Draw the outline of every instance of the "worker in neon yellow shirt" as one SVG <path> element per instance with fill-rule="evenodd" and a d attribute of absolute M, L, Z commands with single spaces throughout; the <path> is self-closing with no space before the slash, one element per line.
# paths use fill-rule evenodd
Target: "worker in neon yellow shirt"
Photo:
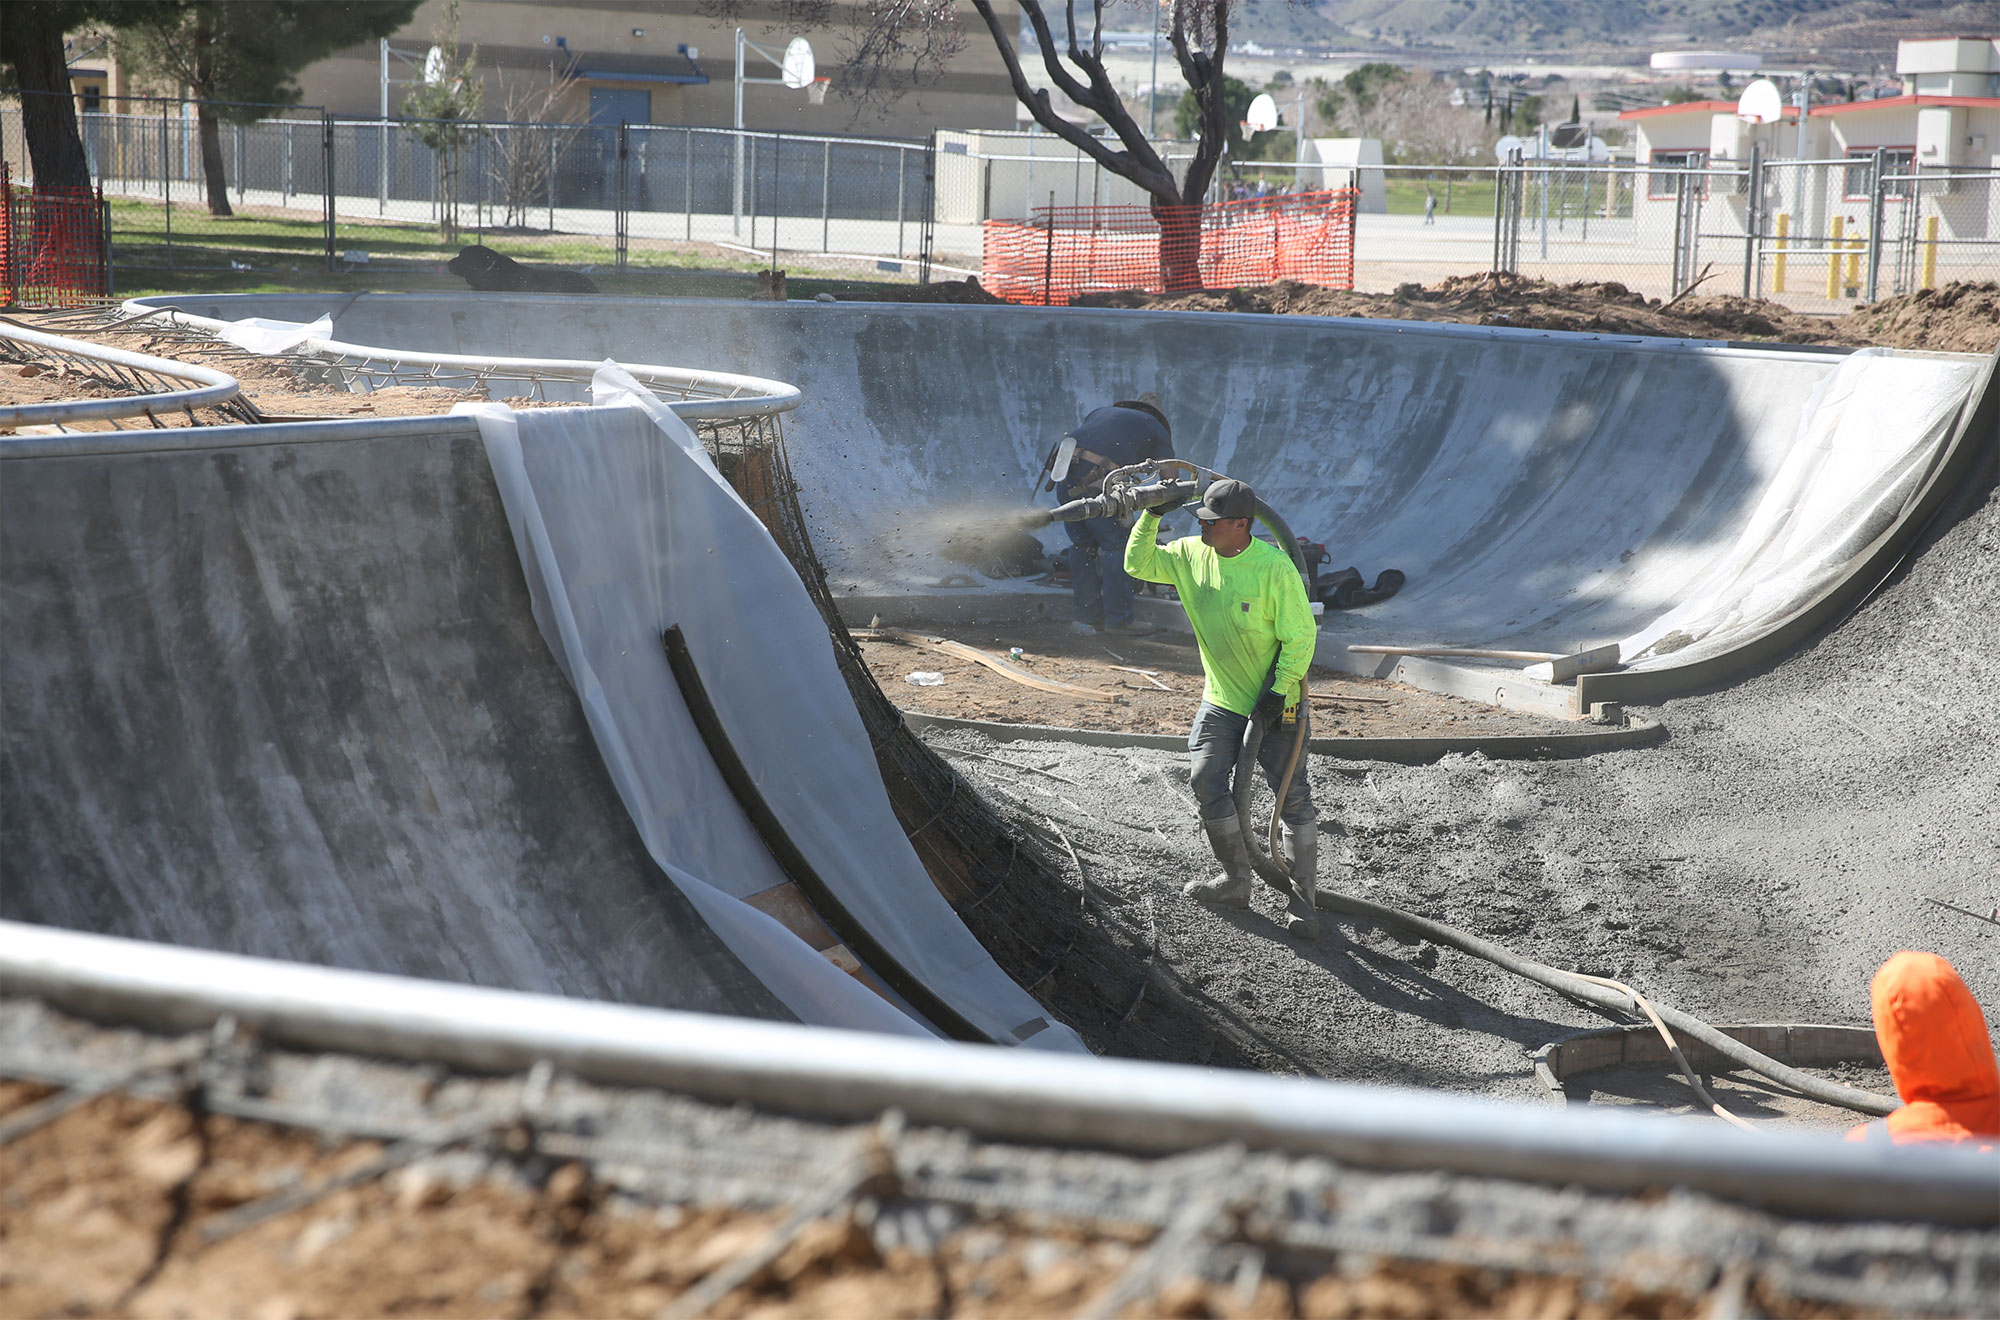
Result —
<path fill-rule="evenodd" d="M 1190 732 L 1191 782 L 1208 842 L 1225 869 L 1216 877 L 1189 881 L 1185 894 L 1226 906 L 1248 906 L 1253 871 L 1232 795 L 1232 778 L 1250 719 L 1260 720 L 1267 734 L 1257 758 L 1274 792 L 1278 790 L 1292 742 L 1279 731 L 1301 699 L 1317 631 L 1302 580 L 1287 553 L 1251 535 L 1257 497 L 1246 483 L 1225 478 L 1210 485 L 1196 511 L 1202 534 L 1158 546 L 1159 510 L 1145 510 L 1132 530 L 1126 547 L 1125 570 L 1131 577 L 1174 586 L 1194 628 L 1205 675 L 1203 698 Z M 1316 813 L 1303 763 L 1299 765 L 1281 808 L 1284 864 L 1292 883 L 1285 922 L 1289 932 L 1309 939 L 1319 934 L 1314 899 L 1317 864 Z"/>

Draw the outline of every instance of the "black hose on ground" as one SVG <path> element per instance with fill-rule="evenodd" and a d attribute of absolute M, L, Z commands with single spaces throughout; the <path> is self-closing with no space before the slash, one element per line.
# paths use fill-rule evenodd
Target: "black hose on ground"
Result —
<path fill-rule="evenodd" d="M 1394 908 L 1320 888 L 1317 897 L 1321 909 L 1397 927 L 1491 963 L 1577 1001 L 1610 1011 L 1639 1016 L 1642 1010 L 1631 996 L 1593 983 L 1574 974 L 1523 957 L 1502 946 L 1447 925 Z M 1720 1055 L 1809 1099 L 1871 1115 L 1885 1115 L 1899 1107 L 1901 1101 L 1811 1076 L 1756 1051 L 1686 1013 L 1655 1002 L 1652 1007 L 1673 1029 L 1703 1044 Z"/>

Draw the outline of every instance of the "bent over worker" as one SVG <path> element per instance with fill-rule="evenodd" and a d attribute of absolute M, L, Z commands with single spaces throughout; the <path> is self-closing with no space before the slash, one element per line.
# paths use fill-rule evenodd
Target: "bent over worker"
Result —
<path fill-rule="evenodd" d="M 1847 1138 L 1852 1141 L 1887 1140 L 1894 1143 L 1980 1143 L 1983 1147 L 2000 1140 L 2000 1074 L 1986 1023 L 1976 999 L 1948 961 L 1930 952 L 1900 951 L 1883 964 L 1871 981 L 1871 1011 L 1881 1051 L 1903 1105 L 1883 1118 L 1852 1128 Z"/>
<path fill-rule="evenodd" d="M 1190 776 L 1204 830 L 1224 872 L 1185 884 L 1185 894 L 1227 906 L 1246 907 L 1251 892 L 1252 864 L 1233 798 L 1232 779 L 1250 720 L 1259 720 L 1266 733 L 1257 759 L 1275 794 L 1279 790 L 1291 744 L 1279 727 L 1295 720 L 1317 631 L 1302 581 L 1288 555 L 1250 533 L 1257 502 L 1250 486 L 1226 477 L 1210 485 L 1195 512 L 1202 533 L 1158 546 L 1159 510 L 1142 512 L 1128 539 L 1124 567 L 1130 576 L 1175 587 L 1194 630 L 1204 670 L 1204 693 L 1189 736 Z M 1287 931 L 1306 938 L 1316 937 L 1317 817 L 1303 763 L 1298 765 L 1281 807 L 1283 862 L 1291 882 L 1286 915 Z"/>
<path fill-rule="evenodd" d="M 1103 477 L 1114 469 L 1143 461 L 1174 458 L 1170 426 L 1155 394 L 1149 391 L 1134 400 L 1125 400 L 1093 410 L 1070 434 L 1077 444 L 1069 474 L 1058 488 L 1059 500 L 1068 501 L 1102 492 Z M 1135 616 L 1131 583 L 1121 563 L 1128 530 L 1118 519 L 1106 517 L 1066 522 L 1073 597 L 1073 630 L 1085 635 L 1103 632 L 1143 634 L 1154 632 L 1152 624 Z"/>

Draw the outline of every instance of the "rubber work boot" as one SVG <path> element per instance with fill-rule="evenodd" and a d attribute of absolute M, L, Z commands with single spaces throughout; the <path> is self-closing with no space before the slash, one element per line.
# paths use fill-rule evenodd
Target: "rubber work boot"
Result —
<path fill-rule="evenodd" d="M 1316 913 L 1316 877 L 1318 866 L 1318 837 L 1316 827 L 1309 824 L 1305 831 L 1295 832 L 1288 828 L 1284 830 L 1281 842 L 1283 857 L 1291 882 L 1291 891 L 1287 897 L 1285 924 L 1288 933 L 1306 940 L 1317 939 L 1321 926 Z"/>
<path fill-rule="evenodd" d="M 1242 908 L 1248 906 L 1252 887 L 1251 866 L 1238 819 L 1234 815 L 1220 819 L 1203 819 L 1203 825 L 1213 852 L 1223 865 L 1223 873 L 1210 878 L 1189 881 L 1182 888 L 1186 896 L 1223 906 Z"/>

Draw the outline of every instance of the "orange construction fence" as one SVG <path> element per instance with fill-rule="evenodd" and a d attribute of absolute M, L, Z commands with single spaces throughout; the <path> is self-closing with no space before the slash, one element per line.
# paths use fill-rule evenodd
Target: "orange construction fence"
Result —
<path fill-rule="evenodd" d="M 20 187 L 13 184 L 6 164 L 0 161 L 0 283 L 5 305 L 24 307 L 65 307 L 108 298 L 112 293 L 107 212 L 101 193 L 88 188 Z"/>
<path fill-rule="evenodd" d="M 1220 288 L 1290 279 L 1331 288 L 1352 289 L 1354 277 L 1354 229 L 1357 193 L 1351 189 L 1277 195 L 1165 212 L 1166 229 L 1148 206 L 1037 207 L 1028 221 L 989 220 L 985 223 L 981 283 L 990 293 L 1014 303 L 1064 306 L 1081 294 L 1117 290 L 1161 292 L 1171 288 Z"/>

